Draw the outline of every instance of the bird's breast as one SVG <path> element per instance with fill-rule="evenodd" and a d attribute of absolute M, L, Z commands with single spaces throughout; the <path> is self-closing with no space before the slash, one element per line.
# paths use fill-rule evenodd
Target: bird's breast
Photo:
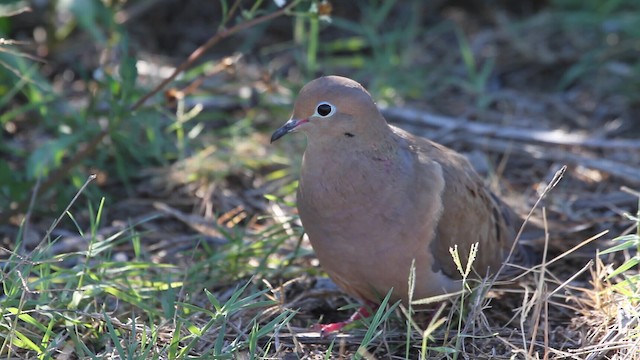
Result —
<path fill-rule="evenodd" d="M 359 156 L 316 159 L 305 154 L 297 196 L 299 214 L 303 225 L 316 251 L 321 257 L 346 256 L 376 256 L 394 243 L 408 240 L 409 234 L 405 234 L 406 230 L 424 222 L 421 218 L 423 211 L 417 207 L 424 205 L 419 201 L 415 202 L 415 194 L 410 191 L 410 185 L 416 179 L 413 171 L 406 161 L 391 160 L 388 156 L 377 154 L 368 154 Z"/>
<path fill-rule="evenodd" d="M 372 288 L 375 293 L 384 295 L 391 287 L 405 295 L 409 269 L 414 260 L 421 279 L 430 270 L 434 260 L 428 248 L 442 210 L 441 196 L 443 183 L 442 174 L 438 165 L 433 163 L 433 180 L 428 182 L 420 181 L 421 173 L 414 171 L 414 159 L 404 156 L 400 158 L 378 157 L 360 157 L 353 161 L 348 160 L 329 161 L 325 158 L 318 161 L 305 155 L 297 196 L 298 209 L 302 223 L 323 268 L 351 294 L 372 299 Z M 423 295 L 434 293 L 444 285 L 438 281 L 430 285 L 422 280 L 422 287 L 415 291 Z M 425 184 L 417 190 L 416 183 Z M 393 273 L 386 270 L 393 267 Z"/>

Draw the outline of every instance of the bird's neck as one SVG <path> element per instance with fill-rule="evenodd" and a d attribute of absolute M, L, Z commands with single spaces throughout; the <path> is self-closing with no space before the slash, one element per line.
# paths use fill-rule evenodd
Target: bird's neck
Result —
<path fill-rule="evenodd" d="M 368 154 L 372 156 L 386 156 L 397 152 L 399 144 L 399 138 L 388 124 L 383 119 L 380 121 L 371 121 L 366 129 L 357 129 L 352 132 L 347 131 L 343 133 L 338 132 L 322 136 L 318 136 L 318 134 L 308 134 L 306 154 L 315 160 L 323 160 L 323 157 L 331 157 L 333 162 L 340 159 L 349 159 L 350 154 Z"/>
<path fill-rule="evenodd" d="M 386 134 L 371 139 L 358 135 L 325 141 L 319 141 L 315 139 L 308 141 L 307 147 L 303 157 L 302 176 L 309 172 L 324 178 L 330 175 L 337 179 L 352 176 L 357 176 L 360 171 L 375 171 L 382 167 L 385 161 L 397 163 L 394 159 L 402 155 L 398 137 L 390 131 Z"/>

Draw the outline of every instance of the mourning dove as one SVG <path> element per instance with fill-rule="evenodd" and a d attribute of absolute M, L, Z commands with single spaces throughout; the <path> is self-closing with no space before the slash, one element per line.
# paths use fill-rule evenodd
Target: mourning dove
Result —
<path fill-rule="evenodd" d="M 460 275 L 448 250 L 457 245 L 465 265 L 471 244 L 479 243 L 478 255 L 473 264 L 474 271 L 482 276 L 498 270 L 509 253 L 516 236 L 510 210 L 485 187 L 482 180 L 464 156 L 444 146 L 389 125 L 366 90 L 358 83 L 345 77 L 327 76 L 312 81 L 302 88 L 295 103 L 292 118 L 272 134 L 271 143 L 292 132 L 303 132 L 307 138 L 297 193 L 297 205 L 301 221 L 323 269 L 346 293 L 368 302 L 378 302 L 393 288 L 391 300 L 408 301 L 408 281 L 411 265 L 415 263 L 415 287 L 413 300 L 461 290 Z"/>

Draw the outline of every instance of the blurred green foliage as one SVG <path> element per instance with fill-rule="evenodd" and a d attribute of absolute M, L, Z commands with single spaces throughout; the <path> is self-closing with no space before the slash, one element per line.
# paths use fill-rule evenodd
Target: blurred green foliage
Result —
<path fill-rule="evenodd" d="M 22 143 L 13 138 L 15 144 L 4 143 L 0 149 L 3 154 L 0 170 L 10 168 L 10 172 L 2 172 L 0 176 L 10 180 L 0 184 L 0 211 L 5 210 L 10 203 L 23 202 L 30 192 L 11 185 L 20 182 L 32 187 L 37 179 L 45 179 L 54 170 L 60 168 L 65 160 L 84 150 L 93 141 L 102 141 L 101 132 L 107 132 L 112 146 L 103 147 L 88 161 L 82 161 L 76 166 L 71 167 L 65 177 L 75 184 L 84 182 L 89 173 L 96 170 L 115 171 L 124 182 L 131 177 L 137 165 L 146 165 L 165 160 L 165 154 L 160 152 L 157 146 L 149 146 L 145 152 L 139 151 L 141 145 L 157 139 L 162 131 L 153 109 L 130 113 L 131 100 L 139 96 L 141 90 L 137 88 L 136 59 L 131 56 L 127 34 L 121 26 L 117 26 L 113 20 L 117 7 L 105 5 L 100 0 L 55 2 L 54 15 L 62 17 L 70 16 L 69 21 L 56 31 L 48 46 L 55 47 L 57 43 L 62 42 L 74 31 L 87 32 L 102 52 L 118 55 L 111 61 L 96 69 L 79 69 L 80 63 L 72 64 L 89 91 L 84 92 L 82 102 L 85 106 L 70 104 L 71 95 L 67 89 L 55 89 L 52 80 L 42 75 L 39 69 L 45 66 L 41 60 L 22 51 L 18 45 L 8 45 L 0 55 L 1 67 L 0 78 L 2 85 L 1 104 L 5 110 L 0 118 L 0 124 L 6 128 L 17 127 L 30 136 L 37 137 L 37 141 L 30 139 Z M 63 202 L 67 201 L 74 190 L 67 181 L 61 181 L 51 190 Z M 21 148 L 15 145 L 35 146 L 31 148 Z M 173 147 L 168 141 L 165 151 Z M 3 32 L 2 37 L 8 38 L 8 34 Z"/>
<path fill-rule="evenodd" d="M 49 2 L 41 27 L 47 31 L 46 46 L 53 51 L 75 39 L 74 35 L 85 34 L 91 39 L 92 51 L 100 53 L 100 63 L 89 66 L 81 61 L 63 64 L 82 85 L 80 92 L 69 88 L 60 89 L 51 66 L 59 66 L 54 60 L 43 61 L 33 54 L 32 47 L 5 42 L 0 53 L 0 124 L 4 129 L 0 144 L 0 213 L 26 202 L 37 179 L 47 180 L 55 170 L 65 170 L 40 196 L 61 201 L 47 210 L 59 208 L 74 193 L 69 184 L 82 184 L 89 173 L 97 171 L 108 174 L 132 194 L 132 181 L 141 169 L 173 163 L 204 146 L 188 133 L 202 127 L 207 118 L 225 118 L 230 114 L 202 115 L 195 108 L 165 109 L 158 105 L 149 105 L 132 112 L 131 105 L 149 89 L 139 81 L 136 66 L 137 60 L 127 28 L 115 20 L 119 11 L 137 1 L 59 0 Z M 237 50 L 259 54 L 265 64 L 284 50 L 292 52 L 305 79 L 328 73 L 337 73 L 368 81 L 367 86 L 382 103 L 406 99 L 435 99 L 443 88 L 451 87 L 475 97 L 475 104 L 480 110 L 492 102 L 490 86 L 496 71 L 499 54 L 478 54 L 466 29 L 449 18 L 435 16 L 432 6 L 425 1 L 358 0 L 348 4 L 332 2 L 334 8 L 344 6 L 352 12 L 339 15 L 319 11 L 323 4 L 317 1 L 302 1 L 289 18 L 292 41 L 276 46 L 259 42 L 265 35 L 265 26 L 255 27 L 237 45 Z M 565 40 L 572 57 L 555 59 L 552 65 L 566 69 L 557 81 L 557 89 L 564 90 L 581 81 L 591 81 L 595 75 L 602 81 L 602 91 L 610 93 L 625 91 L 630 99 L 640 99 L 640 65 L 638 51 L 640 36 L 640 3 L 632 0 L 599 1 L 551 0 L 546 7 L 521 19 L 510 18 L 507 28 L 513 38 L 525 41 L 532 35 L 543 33 Z M 220 23 L 211 27 L 211 33 L 278 9 L 273 1 L 241 3 L 242 10 L 229 17 L 233 1 L 219 1 Z M 451 45 L 458 53 L 457 59 L 436 59 L 421 47 L 439 37 L 451 39 Z M 0 37 L 7 39 L 18 25 L 13 16 L 0 17 Z M 187 81 L 206 74 L 206 66 L 197 66 L 186 75 Z M 84 151 L 90 152 L 73 165 L 68 161 Z M 622 81 L 612 82 L 611 71 L 620 72 Z M 478 2 L 491 11 L 494 1 Z M 95 199 L 100 194 L 90 188 L 88 194 Z M 18 9 L 26 3 L 17 1 L 11 9 Z"/>
<path fill-rule="evenodd" d="M 638 93 L 640 86 L 640 65 L 638 48 L 640 41 L 640 2 L 632 0 L 615 0 L 611 1 L 597 0 L 578 1 L 574 0 L 552 0 L 550 4 L 552 17 L 549 18 L 549 27 L 560 27 L 562 31 L 571 35 L 569 39 L 574 40 L 572 45 L 578 48 L 582 52 L 581 57 L 576 63 L 571 65 L 560 80 L 558 85 L 559 89 L 565 89 L 583 77 L 596 73 L 603 69 L 615 67 L 627 73 L 628 80 L 621 85 L 605 90 L 610 91 L 631 91 L 630 95 L 636 100 L 640 100 Z"/>

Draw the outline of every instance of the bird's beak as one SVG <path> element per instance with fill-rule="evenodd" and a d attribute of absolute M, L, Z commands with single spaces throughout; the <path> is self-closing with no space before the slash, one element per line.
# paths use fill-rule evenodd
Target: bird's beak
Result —
<path fill-rule="evenodd" d="M 270 142 L 272 143 L 276 141 L 285 135 L 293 131 L 300 125 L 304 123 L 308 122 L 308 119 L 297 120 L 292 118 L 288 121 L 281 127 L 278 129 L 272 134 Z"/>

